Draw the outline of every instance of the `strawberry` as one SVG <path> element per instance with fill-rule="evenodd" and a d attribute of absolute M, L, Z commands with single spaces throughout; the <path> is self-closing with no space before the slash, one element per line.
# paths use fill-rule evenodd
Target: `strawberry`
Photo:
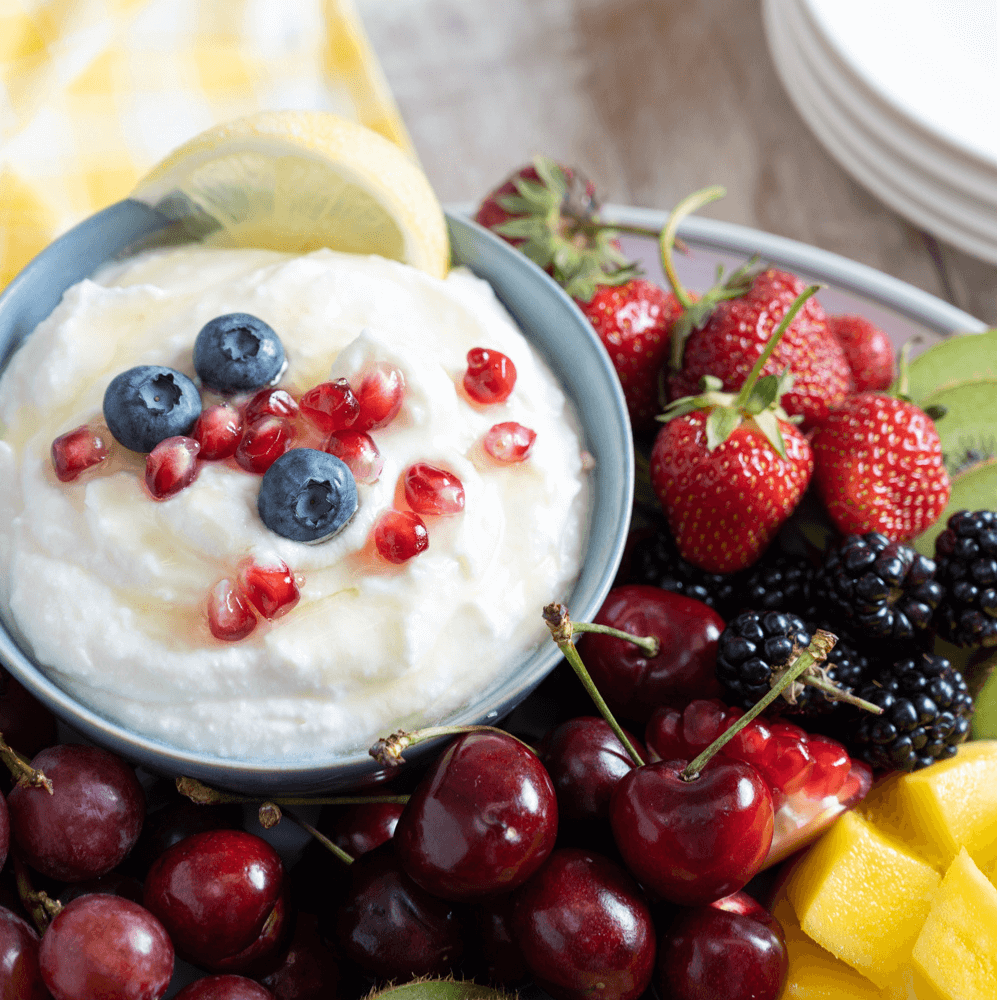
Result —
<path fill-rule="evenodd" d="M 637 432 L 648 434 L 656 430 L 655 417 L 662 408 L 660 393 L 661 375 L 670 345 L 670 326 L 681 310 L 674 296 L 641 277 L 638 266 L 624 257 L 616 240 L 619 230 L 601 221 L 594 186 L 575 172 L 544 157 L 536 157 L 530 166 L 523 167 L 481 203 L 475 220 L 493 229 L 551 274 L 575 301 L 591 322 L 609 354 L 623 388 L 632 425 Z"/>
<path fill-rule="evenodd" d="M 912 402 L 891 393 L 863 392 L 850 396 L 831 410 L 812 436 L 816 464 L 815 483 L 819 495 L 836 527 L 843 535 L 879 532 L 893 541 L 910 541 L 937 521 L 950 496 L 950 480 L 943 461 L 941 444 L 932 418 Z"/>
<path fill-rule="evenodd" d="M 886 333 L 866 318 L 855 315 L 828 316 L 828 326 L 842 346 L 852 374 L 855 391 L 880 390 L 888 389 L 894 378 L 894 350 L 892 342 Z"/>
<path fill-rule="evenodd" d="M 661 417 L 666 422 L 654 441 L 650 464 L 650 479 L 683 560 L 712 573 L 730 573 L 749 567 L 763 551 L 801 500 L 813 471 L 813 455 L 808 441 L 782 410 L 778 402 L 789 390 L 789 376 L 759 376 L 804 301 L 816 290 L 814 286 L 797 297 L 777 327 L 737 395 L 721 392 L 721 380 L 707 376 L 702 394 L 673 401 Z"/>
<path fill-rule="evenodd" d="M 724 391 L 736 392 L 756 363 L 776 326 L 805 286 L 798 277 L 772 267 L 753 271 L 753 261 L 739 268 L 724 281 L 720 280 L 695 302 L 679 282 L 672 262 L 673 238 L 682 216 L 725 193 L 718 186 L 694 193 L 676 207 L 660 238 L 663 267 L 684 311 L 673 327 L 669 387 L 672 400 L 696 393 L 702 376 L 711 375 L 721 379 Z M 777 374 L 787 369 L 794 380 L 780 402 L 787 414 L 801 417 L 804 428 L 814 425 L 851 390 L 851 372 L 842 347 L 829 330 L 825 312 L 816 300 L 808 299 L 765 365 L 764 374 Z"/>
<path fill-rule="evenodd" d="M 617 284 L 639 275 L 639 267 L 625 258 L 617 243 L 618 231 L 599 220 L 599 205 L 594 185 L 578 173 L 543 156 L 536 156 L 530 165 L 523 166 L 483 200 L 475 216 L 475 221 L 500 235 L 545 270 L 574 298 L 589 300 L 596 284 L 607 283 Z"/>
<path fill-rule="evenodd" d="M 660 396 L 661 375 L 665 366 L 670 346 L 670 329 L 682 310 L 674 295 L 644 279 L 634 278 L 621 285 L 598 285 L 589 301 L 576 301 L 590 321 L 608 352 L 623 389 L 633 430 L 643 433 L 652 432 L 658 426 L 655 419 L 663 408 Z"/>

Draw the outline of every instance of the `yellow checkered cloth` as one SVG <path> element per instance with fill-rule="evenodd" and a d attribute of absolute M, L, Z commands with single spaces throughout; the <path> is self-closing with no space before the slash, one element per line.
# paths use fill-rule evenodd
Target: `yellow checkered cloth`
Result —
<path fill-rule="evenodd" d="M 261 110 L 300 109 L 329 111 L 358 120 L 410 150 L 409 139 L 351 0 L 0 0 L 0 290 L 53 238 L 93 212 L 128 195 L 139 178 L 170 151 L 206 128 Z"/>

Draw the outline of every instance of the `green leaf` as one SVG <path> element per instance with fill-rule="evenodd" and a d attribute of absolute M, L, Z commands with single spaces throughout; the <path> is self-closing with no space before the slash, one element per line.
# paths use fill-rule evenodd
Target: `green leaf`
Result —
<path fill-rule="evenodd" d="M 788 459 L 785 447 L 777 417 L 773 410 L 765 410 L 754 418 L 755 423 L 772 447 L 783 459 Z"/>
<path fill-rule="evenodd" d="M 723 443 L 742 422 L 742 418 L 738 411 L 729 407 L 718 407 L 711 410 L 706 421 L 707 448 L 710 452 Z"/>
<path fill-rule="evenodd" d="M 568 191 L 568 183 L 563 169 L 553 160 L 544 156 L 538 155 L 533 158 L 533 166 L 547 189 L 557 195 L 560 202 Z"/>
<path fill-rule="evenodd" d="M 772 374 L 760 377 L 752 388 L 744 408 L 747 413 L 753 415 L 759 414 L 773 406 L 777 400 L 780 383 L 779 376 Z"/>

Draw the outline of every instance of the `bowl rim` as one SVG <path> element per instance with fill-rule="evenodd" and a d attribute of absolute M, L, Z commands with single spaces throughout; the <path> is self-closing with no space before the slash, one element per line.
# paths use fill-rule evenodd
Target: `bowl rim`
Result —
<path fill-rule="evenodd" d="M 325 759 L 320 755 L 288 760 L 236 759 L 176 748 L 157 739 L 134 732 L 81 703 L 59 685 L 20 647 L 6 621 L 0 619 L 0 663 L 76 733 L 117 753 L 154 773 L 193 777 L 224 788 L 249 792 L 298 791 L 312 793 L 382 780 L 387 774 L 364 750 Z M 564 324 L 574 328 L 596 369 L 586 368 L 593 378 L 603 372 L 603 384 L 613 404 L 612 414 L 604 410 L 602 423 L 622 429 L 618 459 L 614 527 L 602 548 L 604 555 L 586 593 L 578 594 L 585 570 L 591 564 L 593 534 L 588 535 L 583 564 L 568 605 L 575 620 L 593 618 L 611 587 L 625 548 L 634 491 L 634 452 L 624 396 L 610 360 L 594 330 L 573 301 L 551 277 L 499 237 L 470 220 L 445 213 L 452 245 L 482 248 L 477 260 L 459 256 L 456 263 L 476 272 L 489 269 L 490 260 L 501 260 L 514 276 L 509 280 L 515 287 L 522 282 L 543 292 L 542 299 L 560 312 Z M 0 295 L 0 332 L 9 322 L 14 342 L 0 357 L 0 373 L 24 338 L 52 311 L 66 289 L 113 259 L 127 257 L 164 241 L 175 242 L 176 224 L 141 203 L 127 199 L 90 216 L 58 238 L 31 261 Z M 508 690 L 500 681 L 490 686 L 507 692 L 499 703 L 490 707 L 477 697 L 442 720 L 446 725 L 496 724 L 532 691 L 563 657 L 555 643 L 542 643 L 508 676 L 518 679 Z M 22 299 L 38 286 L 49 292 L 53 272 L 70 278 L 55 295 L 35 295 L 25 309 Z M 442 737 L 414 747 L 407 755 L 407 765 L 424 759 L 447 739 Z M 588 522 L 596 523 L 597 480 L 592 480 Z M 493 290 L 521 326 L 518 312 L 510 306 L 502 290 Z M 576 410 L 588 450 L 593 445 L 578 406 Z M 554 372 L 569 397 L 566 380 Z"/>

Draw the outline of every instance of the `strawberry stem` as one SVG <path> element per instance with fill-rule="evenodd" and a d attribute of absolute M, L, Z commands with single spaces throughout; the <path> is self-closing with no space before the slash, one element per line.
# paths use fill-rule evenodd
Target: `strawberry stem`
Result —
<path fill-rule="evenodd" d="M 692 761 L 687 766 L 681 773 L 681 779 L 688 781 L 695 780 L 704 766 L 728 741 L 765 710 L 781 693 L 790 684 L 815 663 L 824 660 L 837 642 L 837 636 L 819 628 L 813 636 L 808 648 L 799 655 L 771 689 L 748 711 Z"/>
<path fill-rule="evenodd" d="M 752 390 L 758 379 L 767 361 L 791 323 L 806 301 L 822 287 L 818 284 L 809 286 L 801 292 L 791 304 L 782 319 L 774 329 L 771 336 L 748 375 L 741 388 L 734 403 L 736 409 L 744 409 L 749 400 Z"/>
<path fill-rule="evenodd" d="M 689 309 L 693 304 L 693 300 L 680 281 L 673 263 L 673 251 L 677 230 L 682 219 L 713 201 L 725 196 L 726 190 L 720 186 L 711 186 L 695 192 L 682 199 L 672 211 L 666 225 L 659 236 L 659 243 L 662 266 L 677 300 L 684 309 Z"/>
<path fill-rule="evenodd" d="M 579 623 L 571 622 L 567 606 L 557 603 L 551 603 L 543 609 L 542 617 L 549 629 L 554 640 L 594 703 L 602 717 L 612 730 L 636 766 L 641 767 L 645 763 L 616 720 L 593 681 L 572 641 L 572 637 Z M 636 637 L 621 632 L 618 636 L 635 642 Z"/>

